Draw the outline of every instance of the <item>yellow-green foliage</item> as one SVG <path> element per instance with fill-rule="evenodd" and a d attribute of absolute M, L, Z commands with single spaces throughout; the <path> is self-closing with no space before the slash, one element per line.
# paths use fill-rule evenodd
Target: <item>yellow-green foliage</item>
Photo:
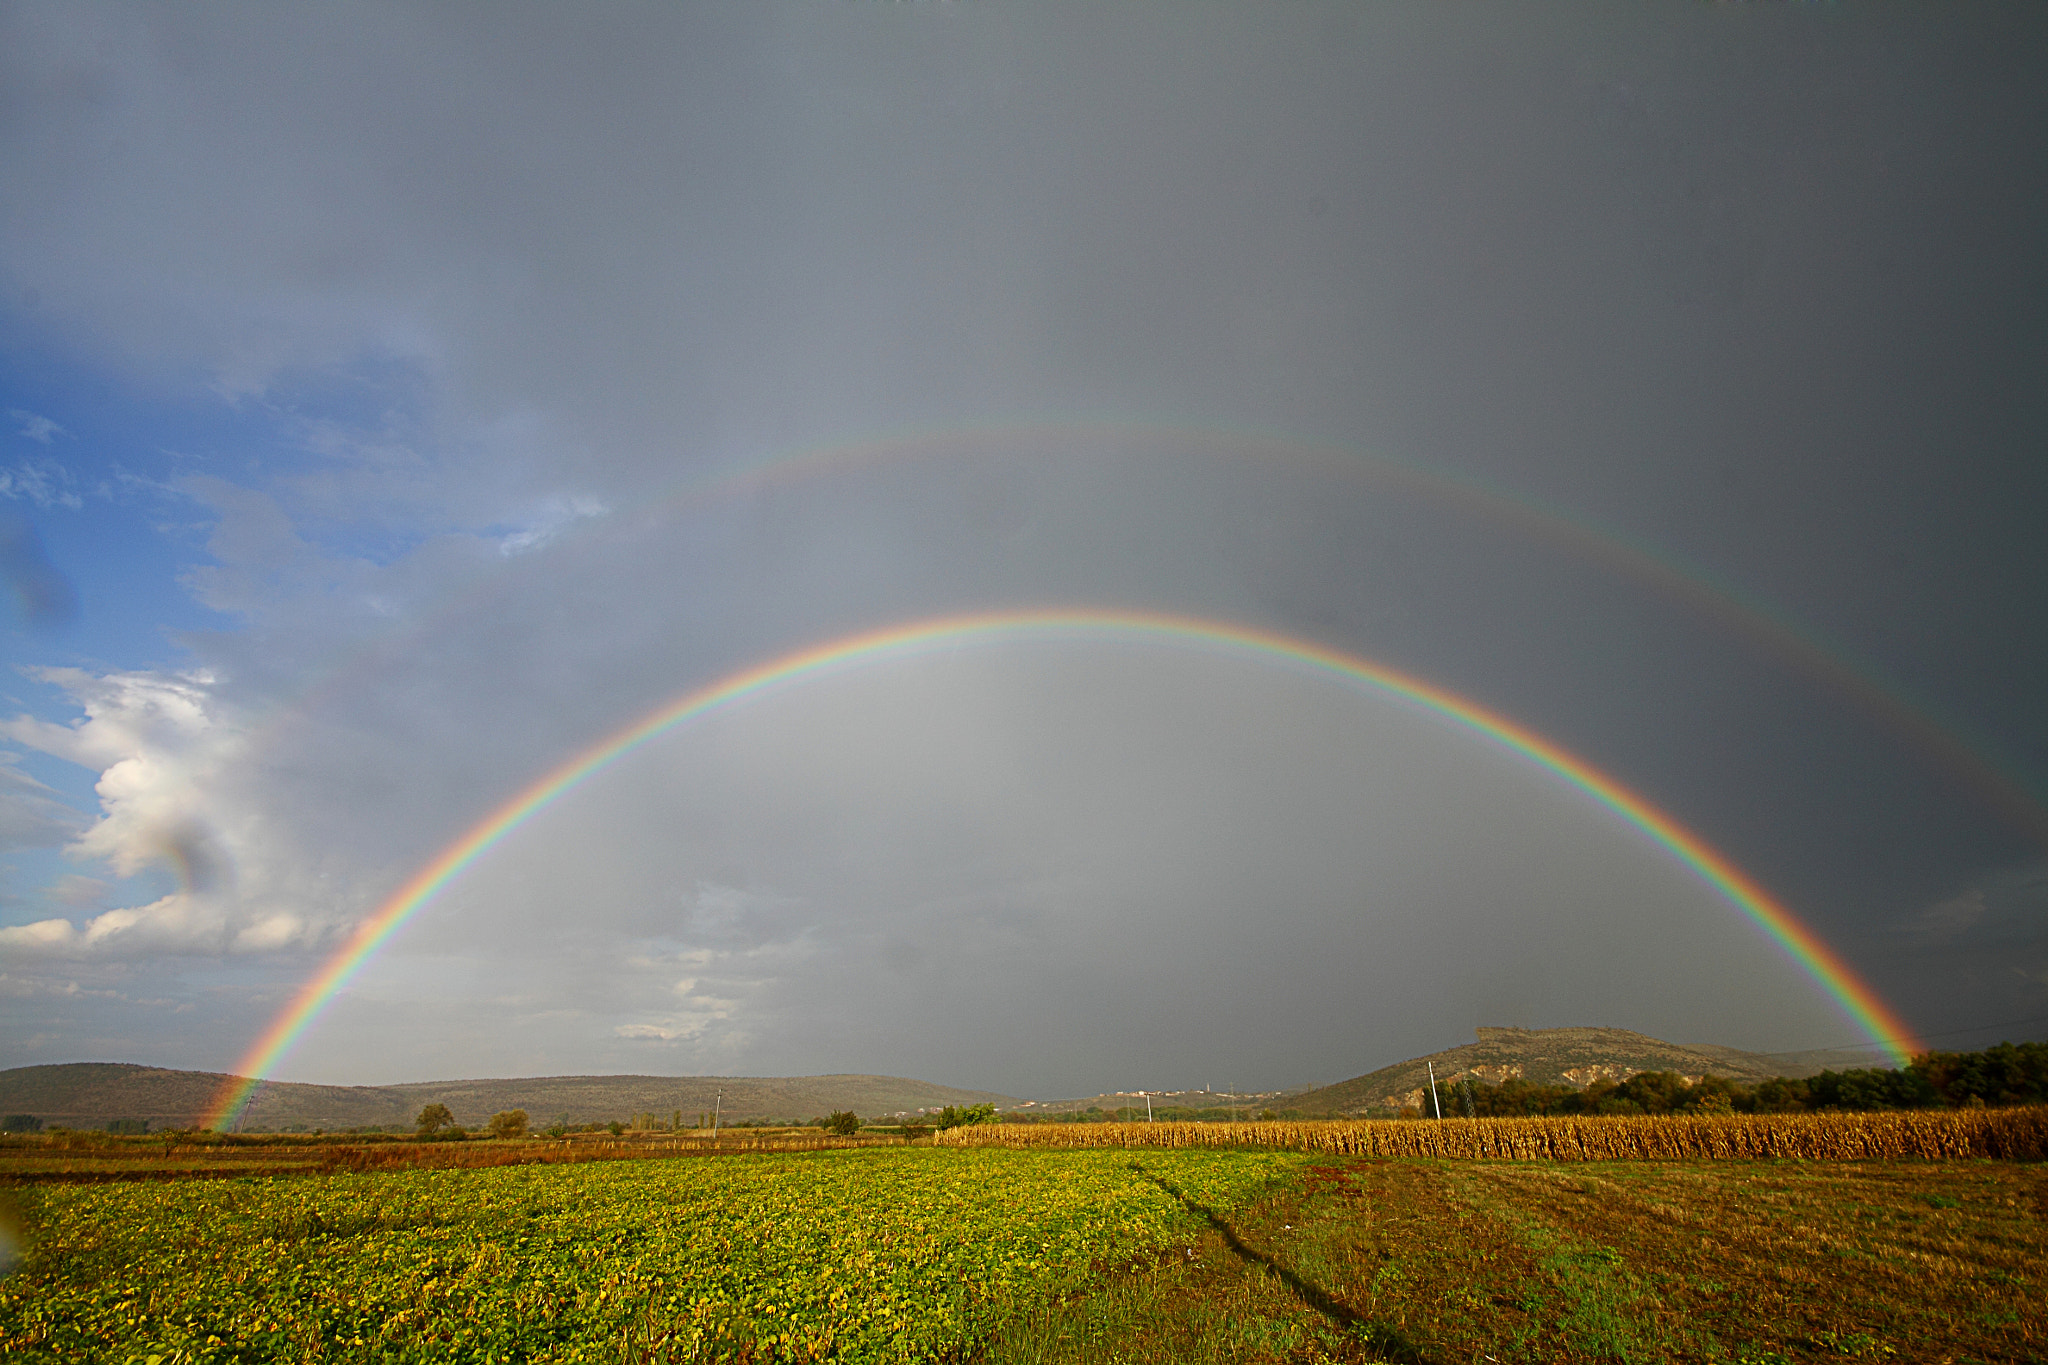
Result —
<path fill-rule="evenodd" d="M 1123 1153 L 1046 1154 L 897 1148 L 862 1152 L 254 1179 L 30 1186 L 17 1191 L 35 1246 L 25 1267 L 0 1282 L 0 1359 L 16 1363 L 162 1360 L 194 1365 L 263 1362 L 612 1362 L 626 1359 L 908 1361 L 956 1351 L 1008 1314 L 1078 1288 L 1094 1265 L 1192 1236 L 1202 1221 L 1166 1184 L 1202 1205 L 1232 1208 L 1302 1159 L 1278 1153 L 1165 1153 L 1139 1171 Z"/>
<path fill-rule="evenodd" d="M 939 1141 L 953 1145 L 1054 1148 L 1161 1147 L 1165 1148 L 1258 1147 L 1358 1156 L 1570 1160 L 1664 1160 L 1706 1158 L 1857 1160 L 1901 1157 L 2035 1159 L 2048 1158 L 2048 1106 L 2014 1109 L 1715 1116 L 1600 1116 L 1458 1119 L 1439 1121 L 1293 1121 L 1234 1123 L 1010 1124 L 957 1129 L 939 1135 Z"/>

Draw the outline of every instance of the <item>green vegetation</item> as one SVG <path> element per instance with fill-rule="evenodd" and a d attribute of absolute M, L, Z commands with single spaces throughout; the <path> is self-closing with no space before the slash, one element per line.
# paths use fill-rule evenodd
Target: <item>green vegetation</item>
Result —
<path fill-rule="evenodd" d="M 1752 1083 L 1782 1074 L 1809 1075 L 1835 1060 L 1829 1057 L 1809 1066 L 1799 1057 L 1773 1058 L 1722 1047 L 1674 1044 L 1629 1030 L 1587 1027 L 1540 1029 L 1481 1027 L 1473 1043 L 1396 1063 L 1359 1077 L 1285 1097 L 1272 1107 L 1295 1111 L 1300 1117 L 1387 1115 L 1407 1106 L 1427 1106 L 1430 1067 L 1439 1081 L 1469 1075 L 1497 1082 L 1511 1076 L 1536 1084 L 1578 1087 L 1599 1076 L 1615 1079 L 1643 1072 L 1671 1071 L 1686 1076 L 1715 1075 Z"/>
<path fill-rule="evenodd" d="M 1903 1069 L 1861 1068 L 1840 1071 L 1824 1070 L 1810 1077 L 1761 1076 L 1745 1080 L 1711 1073 L 1694 1077 L 1672 1070 L 1644 1069 L 1620 1079 L 1599 1076 L 1585 1085 L 1562 1079 L 1543 1083 L 1515 1076 L 1496 1083 L 1446 1068 L 1439 1072 L 1434 1102 L 1424 1084 L 1418 1105 L 1345 1108 L 1347 1116 L 1433 1118 L 1436 1104 L 1445 1118 L 1604 1114 L 1784 1113 L 2048 1104 L 2048 1043 L 2006 1043 L 1975 1053 L 1924 1053 Z M 1282 1109 L 1158 1104 L 1152 1114 L 1156 1122 L 1240 1123 L 1255 1120 L 1297 1120 L 1330 1116 L 1331 1108 L 1316 1098 L 1345 1090 L 1356 1100 L 1362 1079 L 1298 1096 Z M 1003 1123 L 1124 1123 L 1143 1117 L 1143 1106 L 1000 1114 Z M 1608 1035 L 1619 1030 L 1532 1030 L 1532 1038 L 1555 1033 Z M 1374 1076 L 1403 1073 L 1417 1064 L 1405 1063 Z M 1515 1034 L 1520 1031 L 1487 1029 L 1483 1035 Z"/>
<path fill-rule="evenodd" d="M 1643 1072 L 1620 1082 L 1599 1079 L 1582 1089 L 1566 1085 L 1538 1085 L 1511 1078 L 1495 1086 L 1469 1077 L 1438 1087 L 1445 1117 L 1494 1117 L 1573 1114 L 1772 1113 L 2020 1105 L 2048 1102 L 2048 1043 L 2004 1044 L 1975 1053 L 1924 1053 L 1902 1069 L 1825 1070 L 1810 1079 L 1773 1078 L 1751 1085 L 1710 1075 L 1691 1082 L 1674 1072 Z"/>
<path fill-rule="evenodd" d="M 1002 1328 L 980 1357 L 991 1365 L 1044 1365 L 1104 1361 L 1232 1365 L 1247 1362 L 1380 1361 L 1478 1362 L 1707 1361 L 1762 1365 L 1821 1360 L 2027 1361 L 2048 1358 L 2048 1322 L 2039 1311 L 2042 1266 L 2048 1263 L 2048 1191 L 2038 1167 L 2008 1163 L 1633 1163 L 1614 1166 L 1324 1159 L 1243 1210 L 1205 1210 L 1203 1234 L 1168 1254 L 1104 1279 L 1092 1293 L 1024 1313 Z"/>
<path fill-rule="evenodd" d="M 1422 1152 L 1487 1133 L 1596 1131 L 1635 1160 L 1475 1160 L 1138 1145 L 1146 1139 L 1228 1138 L 1224 1125 L 992 1126 L 948 1131 L 948 1147 L 803 1130 L 729 1138 L 741 1144 L 889 1144 L 854 1150 L 735 1155 L 705 1135 L 456 1143 L 129 1138 L 87 1132 L 0 1142 L 31 1258 L 0 1286 L 0 1359 L 208 1365 L 278 1361 L 726 1362 L 940 1360 L 1002 1362 L 1643 1361 L 1785 1362 L 1828 1359 L 2048 1360 L 2039 1267 L 2048 1263 L 2048 1184 L 2037 1161 L 1659 1159 L 1689 1133 L 1746 1125 L 1811 1128 L 1846 1153 L 1933 1127 L 2038 1120 L 2042 1109 L 1888 1114 L 1560 1117 L 1442 1122 L 1244 1124 L 1245 1141 L 1372 1133 Z M 105 1178 L 132 1164 L 143 1174 L 234 1174 L 211 1180 Z M 1133 1146 L 1059 1151 L 1052 1142 L 1123 1138 Z M 1046 1150 L 973 1146 L 1017 1139 Z"/>
<path fill-rule="evenodd" d="M 850 1137 L 858 1133 L 862 1125 L 860 1117 L 851 1111 L 835 1111 L 818 1125 L 826 1131 L 841 1136 Z"/>
<path fill-rule="evenodd" d="M 1292 1155 L 1241 1152 L 1160 1154 L 1136 1169 L 1126 1153 L 1046 1154 L 897 1148 L 828 1154 L 273 1179 L 30 1186 L 17 1192 L 34 1247 L 24 1268 L 0 1283 L 0 1356 L 14 1362 L 177 1360 L 182 1365 L 269 1361 L 481 1362 L 741 1359 L 895 1361 L 958 1351 L 1011 1317 L 1081 1290 L 1098 1264 L 1126 1262 L 1197 1234 L 1201 1208 L 1231 1210 L 1303 1161 Z"/>
<path fill-rule="evenodd" d="M 988 1103 L 956 1107 L 948 1105 L 931 1118 L 931 1125 L 939 1131 L 988 1123 L 994 1121 L 996 1113 L 995 1105 Z"/>
<path fill-rule="evenodd" d="M 446 1131 L 455 1129 L 454 1116 L 445 1104 L 433 1103 L 424 1107 L 415 1119 L 417 1135 L 425 1139 L 433 1139 Z"/>

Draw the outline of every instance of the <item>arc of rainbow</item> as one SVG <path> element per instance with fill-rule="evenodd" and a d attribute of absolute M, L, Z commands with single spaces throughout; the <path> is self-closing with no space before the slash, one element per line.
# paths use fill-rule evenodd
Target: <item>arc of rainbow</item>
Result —
<path fill-rule="evenodd" d="M 646 500 L 632 522 L 643 530 L 694 510 L 836 473 L 852 474 L 948 454 L 966 442 L 1008 439 L 1160 439 L 1213 442 L 1230 457 L 1269 459 L 1334 477 L 1378 481 L 1464 515 L 1514 528 L 1525 536 L 1679 601 L 1839 695 L 1925 756 L 2035 843 L 2048 848 L 2048 806 L 2026 780 L 1989 755 L 1951 720 L 1938 719 L 1868 663 L 1855 661 L 1847 650 L 1670 554 L 1642 546 L 1584 519 L 1474 480 L 1348 449 L 1259 431 L 1189 427 L 1148 420 L 1039 419 L 931 429 L 914 428 L 864 439 L 793 448 L 701 478 Z M 418 622 L 360 650 L 263 723 L 266 729 L 305 717 L 323 700 L 429 637 L 453 616 L 509 585 L 497 580 L 461 592 Z"/>
<path fill-rule="evenodd" d="M 375 910 L 276 1018 L 245 1057 L 208 1118 L 208 1127 L 228 1124 L 329 1003 L 413 915 L 473 863 L 550 803 L 619 758 L 675 727 L 746 699 L 839 670 L 975 639 L 1096 639 L 1152 641 L 1227 651 L 1291 665 L 1395 698 L 1506 747 L 1562 778 L 1650 837 L 1762 929 L 1834 999 L 1845 1015 L 1903 1064 L 1915 1046 L 1911 1029 L 1846 962 L 1758 883 L 1698 836 L 1620 782 L 1525 726 L 1433 684 L 1363 658 L 1251 626 L 1160 614 L 1086 610 L 996 612 L 931 619 L 859 634 L 788 654 L 694 690 L 581 751 L 500 805 L 419 869 Z"/>
<path fill-rule="evenodd" d="M 1254 449 L 1263 458 L 1336 478 L 1377 481 L 1469 517 L 1514 528 L 1528 538 L 1676 599 L 1836 693 L 1914 747 L 2031 840 L 2048 848 L 2048 807 L 2037 792 L 1963 733 L 1953 718 L 1937 716 L 1869 662 L 1856 659 L 1848 649 L 1665 550 L 1648 548 L 1581 515 L 1570 515 L 1527 494 L 1506 491 L 1470 476 L 1435 470 L 1349 448 L 1263 431 L 1231 427 L 1189 427 L 1161 421 L 1055 420 L 971 428 L 909 429 L 856 442 L 835 442 L 785 451 L 653 499 L 647 514 L 662 518 L 739 495 L 786 486 L 830 472 L 865 470 L 942 453 L 967 437 L 1044 436 L 1062 438 L 1106 437 L 1216 442 L 1241 459 Z"/>

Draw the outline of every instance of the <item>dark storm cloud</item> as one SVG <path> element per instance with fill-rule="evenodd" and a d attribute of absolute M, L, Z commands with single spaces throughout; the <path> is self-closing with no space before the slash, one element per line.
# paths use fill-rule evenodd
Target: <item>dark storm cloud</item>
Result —
<path fill-rule="evenodd" d="M 766 6 L 639 11 L 10 7 L 0 140 L 11 196 L 0 251 L 16 336 L 153 389 L 279 412 L 276 447 L 209 460 L 178 488 L 214 520 L 191 591 L 241 622 L 153 675 L 64 675 L 84 716 L 14 723 L 12 737 L 112 773 L 94 856 L 147 859 L 162 828 L 201 828 L 235 879 L 157 913 L 156 928 L 309 954 L 507 793 L 668 696 L 782 651 L 913 616 L 1050 601 L 1160 609 L 1260 623 L 1407 668 L 1531 724 L 1641 789 L 1780 891 L 1923 1028 L 2026 1015 L 2045 984 L 1995 967 L 1974 940 L 1898 929 L 2040 854 L 1977 793 L 1784 658 L 1658 587 L 1439 497 L 1217 448 L 1228 428 L 1294 432 L 1527 497 L 1710 576 L 1899 690 L 2038 788 L 2044 759 L 2043 338 L 2043 17 L 2023 6 L 1950 14 L 1773 9 Z M 973 662 L 928 704 L 953 728 L 818 697 L 785 716 L 813 770 L 755 730 L 678 790 L 632 781 L 589 795 L 576 839 L 545 829 L 388 959 L 377 993 L 401 1032 L 404 1001 L 503 999 L 519 1027 L 456 1030 L 407 1069 L 627 1066 L 636 1046 L 689 1065 L 823 1069 L 804 1039 L 844 1039 L 830 1065 L 1023 1086 L 1125 1066 L 1229 1054 L 1242 1082 L 1361 1068 L 1487 1022 L 1608 1022 L 1762 1047 L 1830 1043 L 1828 1016 L 1743 933 L 1708 932 L 1696 887 L 1581 830 L 1522 841 L 1576 800 L 1540 782 L 1509 804 L 1425 745 L 1403 760 L 1438 825 L 1484 856 L 1447 863 L 1413 840 L 1372 859 L 1272 852 L 1362 803 L 1381 772 L 1306 779 L 1330 713 L 1271 681 L 1173 713 L 1174 673 L 1111 678 L 1097 743 L 1074 739 L 1073 683 Z M 881 460 L 655 513 L 665 497 L 774 452 L 958 424 L 988 428 L 921 460 Z M 304 958 L 281 958 L 271 980 L 225 966 L 176 1044 L 228 1053 Z M 1173 1002 L 1225 1000 L 1247 1020 L 1278 999 L 1338 1040 L 1304 1056 L 1292 1030 L 1236 1052 Z M 911 753 L 899 800 L 858 778 L 866 729 Z M 1029 425 L 1078 413 L 1212 431 L 1072 435 Z M 1187 812 L 1187 792 L 1263 784 L 1264 799 Z M 1122 791 L 1082 834 L 1041 816 Z M 1036 1027 L 1068 1074 L 1005 1050 Z M 1375 894 L 1406 907 L 1361 933 L 1355 906 Z M 2037 951 L 2041 927 L 2021 909 L 1994 920 Z M 1536 981 L 1510 966 L 1532 943 L 1553 954 Z M 1244 753 L 1204 746 L 1242 722 Z"/>

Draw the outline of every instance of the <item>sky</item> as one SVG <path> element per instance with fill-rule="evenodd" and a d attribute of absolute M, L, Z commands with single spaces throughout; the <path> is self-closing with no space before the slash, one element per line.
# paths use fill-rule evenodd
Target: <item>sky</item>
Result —
<path fill-rule="evenodd" d="M 504 802 L 675 699 L 805 650 L 941 617 L 1022 611 L 1167 614 L 1275 635 L 1401 672 L 1525 728 L 1639 796 L 1762 885 L 1930 1046 L 2048 1037 L 2048 167 L 2048 15 L 2037 6 L 759 3 L 691 6 L 109 5 L 0 3 L 0 691 L 0 1067 L 98 1059 L 231 1071 L 391 896 Z M 1606 1025 L 1769 1052 L 1870 1043 L 1834 992 L 1665 845 L 1527 754 L 1381 690 L 1201 642 L 1082 630 L 979 635 L 809 673 L 672 728 L 546 803 L 419 907 L 275 1061 L 276 1078 L 341 1083 L 592 1072 L 905 1075 L 1021 1096 L 1328 1083 L 1470 1038 L 1476 1025 Z"/>

